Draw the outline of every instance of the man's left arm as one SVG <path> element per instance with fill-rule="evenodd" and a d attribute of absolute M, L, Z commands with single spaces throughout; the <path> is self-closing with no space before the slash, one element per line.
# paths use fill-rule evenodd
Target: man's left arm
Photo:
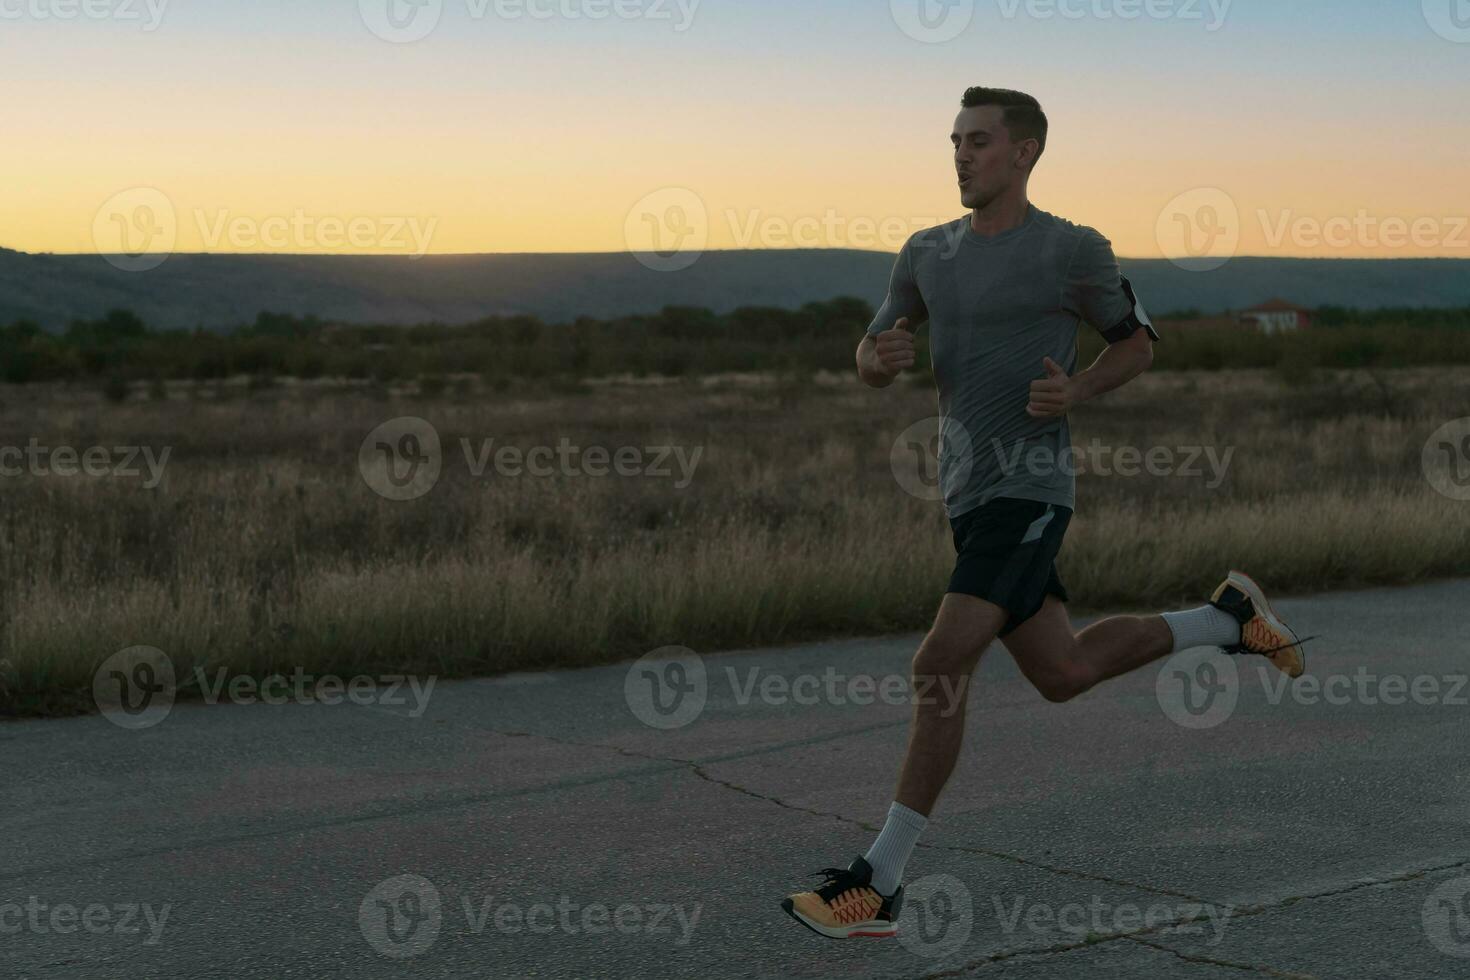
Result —
<path fill-rule="evenodd" d="M 1069 378 L 1062 368 L 1049 358 L 1045 358 L 1043 364 L 1047 377 L 1032 383 L 1027 413 L 1038 418 L 1065 416 L 1071 408 L 1128 382 L 1149 368 L 1153 361 L 1152 339 L 1146 331 L 1140 330 L 1127 338 L 1109 345 L 1089 368 Z"/>
<path fill-rule="evenodd" d="M 1077 402 L 1082 402 L 1123 385 L 1148 369 L 1153 362 L 1153 338 L 1144 330 L 1138 330 L 1126 338 L 1108 345 L 1090 367 L 1074 376 L 1073 381 L 1077 389 Z"/>
<path fill-rule="evenodd" d="M 1120 386 L 1147 370 L 1153 362 L 1153 342 L 1160 338 L 1128 281 L 1120 272 L 1109 241 L 1092 231 L 1079 244 L 1068 268 L 1066 307 L 1099 331 L 1109 345 L 1091 366 L 1071 377 L 1050 357 L 1043 360 L 1045 377 L 1032 383 L 1027 411 L 1032 417 L 1043 418 L 1064 416 L 1072 407 Z"/>

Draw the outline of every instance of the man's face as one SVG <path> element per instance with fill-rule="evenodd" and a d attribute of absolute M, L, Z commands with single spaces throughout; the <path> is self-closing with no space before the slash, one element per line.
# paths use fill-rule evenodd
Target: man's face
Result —
<path fill-rule="evenodd" d="M 969 209 L 983 208 L 1003 193 L 1015 182 L 1025 180 L 1036 150 L 1035 140 L 1013 142 L 1010 132 L 1004 123 L 1004 108 L 999 106 L 981 106 L 962 110 L 956 119 L 952 139 L 962 204 Z"/>

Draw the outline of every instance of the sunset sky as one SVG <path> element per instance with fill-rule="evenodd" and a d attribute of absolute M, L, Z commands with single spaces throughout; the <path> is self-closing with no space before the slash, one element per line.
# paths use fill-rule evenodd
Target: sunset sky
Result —
<path fill-rule="evenodd" d="M 930 0 L 930 23 L 953 39 L 923 41 L 911 0 L 431 0 L 400 12 L 438 20 L 425 37 L 405 44 L 383 39 L 380 0 L 36 0 L 0 0 L 0 246 L 29 251 L 94 252 L 127 231 L 144 250 L 428 253 L 628 250 L 696 234 L 709 248 L 815 246 L 897 249 L 911 231 L 960 216 L 948 138 L 961 91 L 971 83 L 1016 87 L 1038 96 L 1052 120 L 1051 141 L 1030 186 L 1038 206 L 1101 230 L 1124 257 L 1178 253 L 1183 232 L 1229 237 L 1235 254 L 1323 256 L 1470 256 L 1470 5 L 1460 0 L 1236 0 L 950 0 Z M 58 18 L 87 3 L 109 16 Z"/>

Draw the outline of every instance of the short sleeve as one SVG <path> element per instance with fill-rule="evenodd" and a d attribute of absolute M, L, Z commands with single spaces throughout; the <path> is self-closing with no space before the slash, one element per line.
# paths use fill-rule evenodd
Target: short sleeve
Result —
<path fill-rule="evenodd" d="M 1100 333 L 1104 333 L 1121 324 L 1134 313 L 1135 302 L 1128 293 L 1110 242 L 1095 230 L 1086 229 L 1074 252 L 1066 274 L 1064 307 Z"/>
<path fill-rule="evenodd" d="M 898 319 L 907 318 L 911 329 L 916 329 L 928 319 L 928 313 L 912 271 L 913 241 L 911 237 L 904 245 L 895 261 L 886 298 L 867 331 L 871 336 L 893 328 Z"/>

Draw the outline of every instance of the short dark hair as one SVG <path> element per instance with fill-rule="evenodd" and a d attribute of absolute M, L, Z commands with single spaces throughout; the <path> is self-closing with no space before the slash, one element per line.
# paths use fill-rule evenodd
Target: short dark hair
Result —
<path fill-rule="evenodd" d="M 1014 142 L 1035 138 L 1038 142 L 1037 160 L 1046 147 L 1048 124 L 1047 118 L 1037 99 L 1027 94 L 1009 89 L 974 86 L 966 90 L 961 101 L 962 108 L 970 108 L 995 105 L 1004 108 L 1003 120 Z"/>

